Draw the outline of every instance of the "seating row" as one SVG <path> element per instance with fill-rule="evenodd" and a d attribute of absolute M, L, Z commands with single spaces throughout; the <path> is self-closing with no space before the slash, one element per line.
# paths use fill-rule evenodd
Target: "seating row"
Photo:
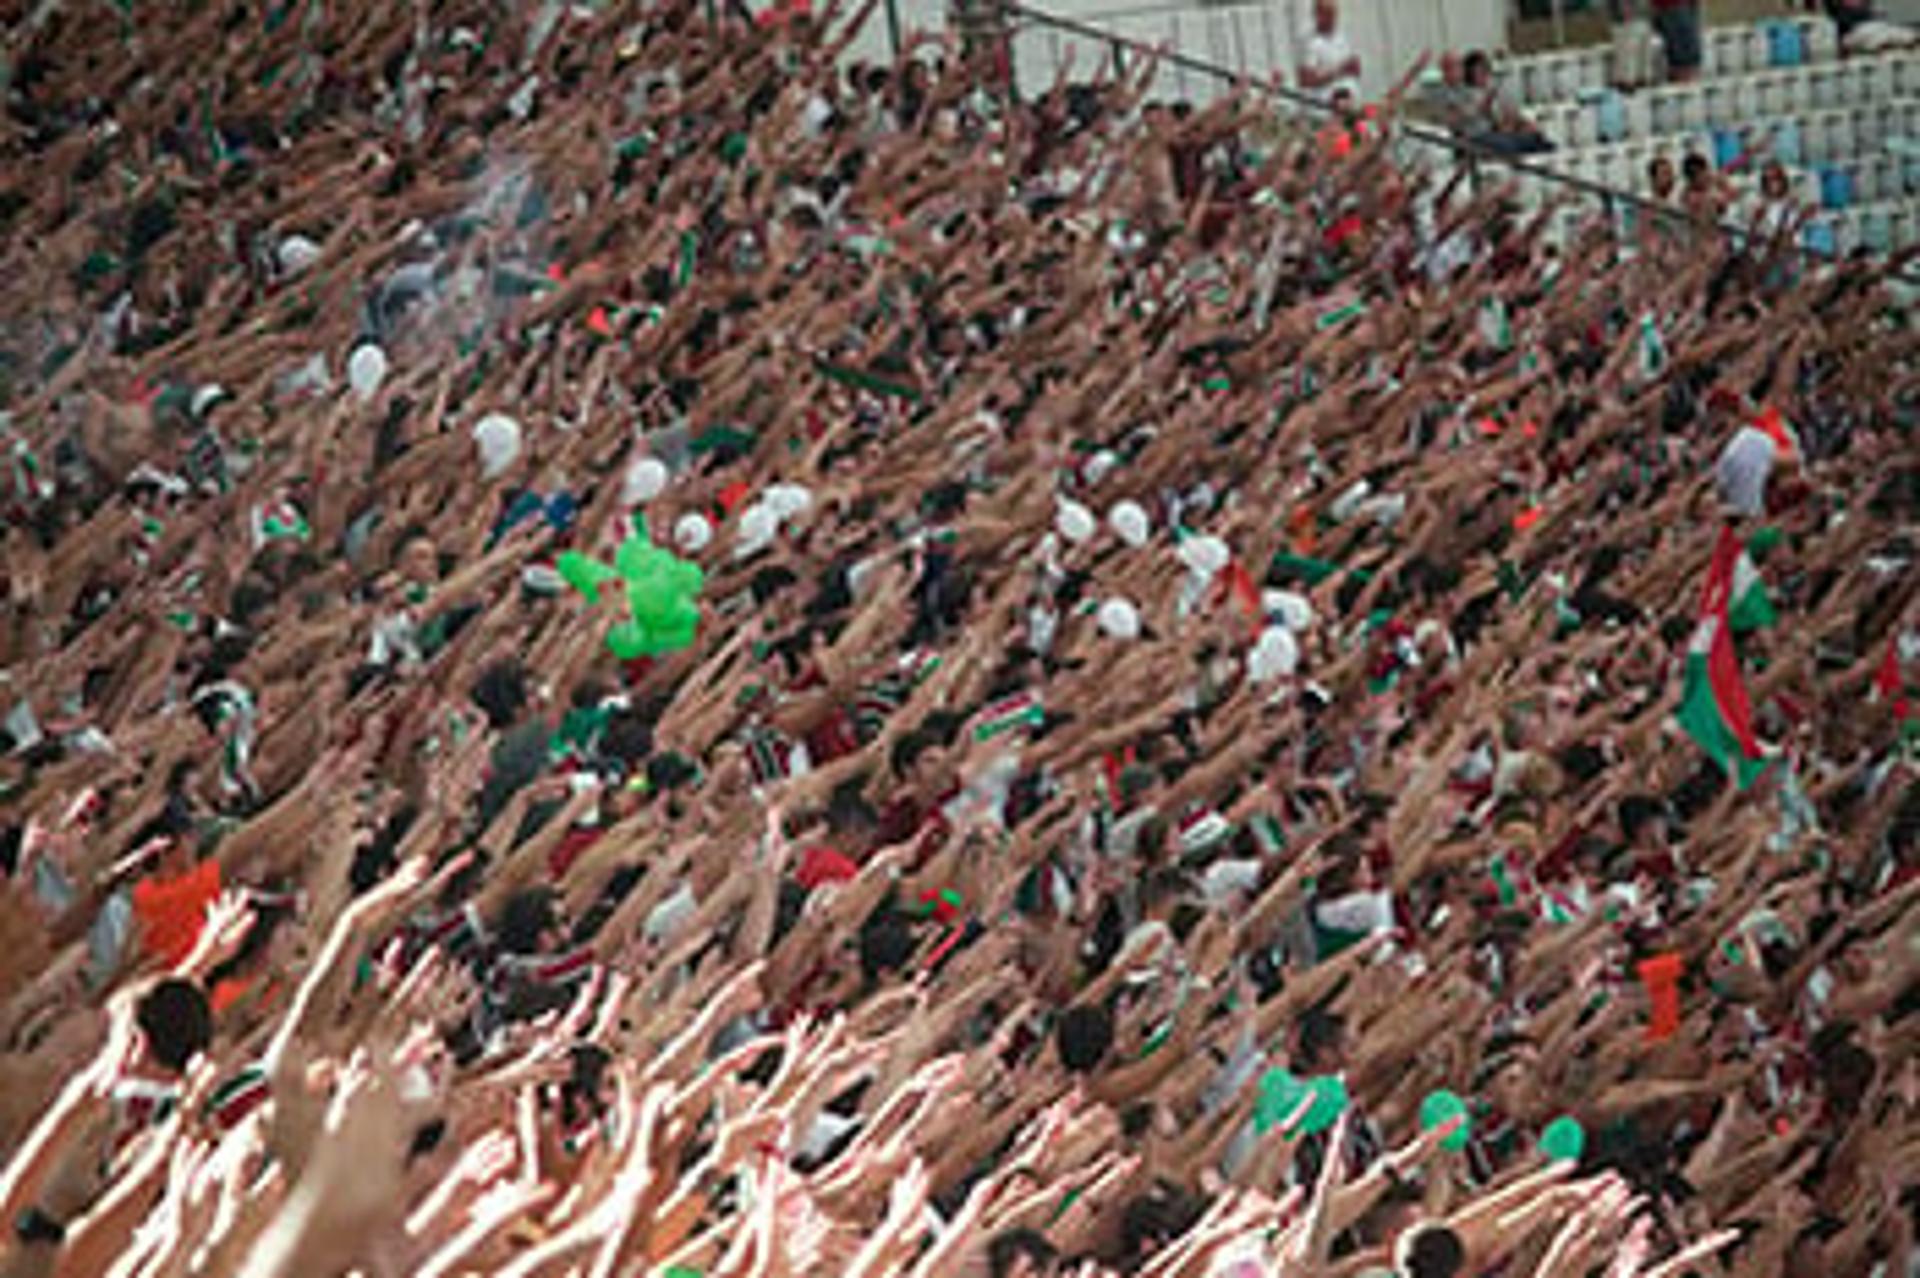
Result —
<path fill-rule="evenodd" d="M 1607 88 L 1588 92 L 1584 99 L 1531 108 L 1531 117 L 1544 133 L 1559 145 L 1580 146 L 1664 135 L 1679 131 L 1732 126 L 1759 116 L 1774 116 L 1857 106 L 1920 95 L 1920 54 L 1902 51 L 1834 63 L 1753 73 L 1739 77 L 1649 89 L 1627 95 Z"/>
<path fill-rule="evenodd" d="M 1821 16 L 1769 20 L 1754 24 L 1709 28 L 1704 34 L 1703 80 L 1737 76 L 1771 68 L 1817 65 L 1834 61 L 1839 53 L 1833 24 Z M 1613 72 L 1611 46 L 1603 45 L 1545 52 L 1508 59 L 1504 65 L 1507 82 L 1515 96 L 1524 104 L 1550 104 L 1611 85 Z"/>

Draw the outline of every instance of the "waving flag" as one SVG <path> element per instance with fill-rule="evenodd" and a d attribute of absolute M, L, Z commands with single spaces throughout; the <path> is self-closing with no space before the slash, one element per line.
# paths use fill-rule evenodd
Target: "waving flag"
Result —
<path fill-rule="evenodd" d="M 1738 787 L 1744 790 L 1769 766 L 1753 733 L 1751 708 L 1734 647 L 1730 612 L 1741 545 L 1730 527 L 1723 526 L 1704 588 L 1700 618 L 1689 644 L 1686 658 L 1683 699 L 1678 711 L 1679 723 L 1700 746 L 1733 777 Z"/>

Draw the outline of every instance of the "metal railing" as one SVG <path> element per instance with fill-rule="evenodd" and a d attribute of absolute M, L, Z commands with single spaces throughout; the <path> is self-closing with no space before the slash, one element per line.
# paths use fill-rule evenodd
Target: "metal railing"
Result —
<path fill-rule="evenodd" d="M 1280 83 L 1270 51 L 1264 75 L 1247 65 L 1244 39 L 1238 41 L 1240 70 L 1193 54 L 1180 46 L 1179 10 L 1161 10 L 1169 20 L 1169 43 L 1159 47 L 1092 23 L 1052 14 L 1013 0 L 1004 4 L 1015 86 L 1050 84 L 1071 49 L 1075 66 L 1090 68 L 1104 61 L 1121 70 L 1134 58 L 1155 58 L 1162 68 L 1160 85 L 1171 75 L 1176 95 L 1203 101 L 1213 92 L 1248 84 L 1298 118 L 1325 122 L 1336 114 L 1328 103 Z M 1532 159 L 1488 148 L 1473 139 L 1413 121 L 1399 120 L 1393 125 L 1393 139 L 1403 147 L 1441 157 L 1464 167 L 1476 183 L 1488 169 L 1512 175 L 1524 196 L 1537 200 L 1558 194 L 1575 197 L 1569 216 L 1579 216 L 1578 201 L 1591 201 L 1615 227 L 1627 219 L 1680 217 L 1673 206 L 1575 174 L 1563 172 Z M 1837 254 L 1797 238 L 1792 249 L 1815 264 L 1832 264 Z M 1227 21 L 1229 32 L 1238 28 L 1237 10 L 1186 10 L 1188 16 Z M 1727 223 L 1720 228 L 1738 243 L 1750 238 L 1753 228 Z M 1903 283 L 1920 285 L 1920 264 L 1909 264 L 1899 273 Z M 1189 77 L 1196 78 L 1204 91 L 1194 95 Z"/>

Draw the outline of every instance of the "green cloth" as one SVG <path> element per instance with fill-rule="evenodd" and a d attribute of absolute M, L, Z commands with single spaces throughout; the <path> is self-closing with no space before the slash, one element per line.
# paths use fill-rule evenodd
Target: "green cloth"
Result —
<path fill-rule="evenodd" d="M 1270 575 L 1278 575 L 1290 580 L 1302 580 L 1310 587 L 1318 585 L 1339 573 L 1341 566 L 1331 561 L 1295 554 L 1282 550 L 1273 555 L 1269 571 Z"/>
<path fill-rule="evenodd" d="M 833 381 L 877 394 L 918 403 L 923 395 L 919 389 L 908 384 L 879 374 L 830 361 L 820 360 L 816 365 L 822 375 Z"/>

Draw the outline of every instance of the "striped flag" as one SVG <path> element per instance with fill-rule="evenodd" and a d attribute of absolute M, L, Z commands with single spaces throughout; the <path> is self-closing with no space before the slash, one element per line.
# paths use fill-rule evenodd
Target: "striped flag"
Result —
<path fill-rule="evenodd" d="M 1004 698 L 985 707 L 976 720 L 974 731 L 974 740 L 985 743 L 1009 732 L 1038 728 L 1044 723 L 1045 712 L 1038 696 L 1029 690 Z"/>
<path fill-rule="evenodd" d="M 1734 646 L 1730 613 L 1736 566 L 1742 548 L 1731 527 L 1723 525 L 1703 591 L 1701 616 L 1687 649 L 1682 702 L 1676 715 L 1682 727 L 1734 780 L 1744 790 L 1767 769 L 1768 763 L 1753 733 L 1751 707 Z"/>

